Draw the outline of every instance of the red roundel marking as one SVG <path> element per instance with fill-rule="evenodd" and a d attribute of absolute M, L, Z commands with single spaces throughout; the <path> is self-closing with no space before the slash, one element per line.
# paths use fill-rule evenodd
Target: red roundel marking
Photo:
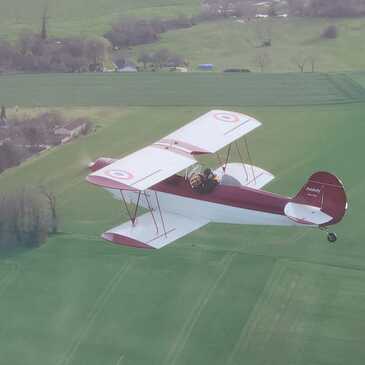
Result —
<path fill-rule="evenodd" d="M 231 113 L 227 113 L 221 112 L 222 113 L 218 113 L 214 114 L 214 118 L 221 121 L 226 122 L 238 122 L 240 119 L 238 115 L 236 114 Z"/>
<path fill-rule="evenodd" d="M 129 180 L 133 178 L 133 176 L 130 172 L 123 170 L 109 170 L 104 173 L 108 176 L 119 180 Z"/>

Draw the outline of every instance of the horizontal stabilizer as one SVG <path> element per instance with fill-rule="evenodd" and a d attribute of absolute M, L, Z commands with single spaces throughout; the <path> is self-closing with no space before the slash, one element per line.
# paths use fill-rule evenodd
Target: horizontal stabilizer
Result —
<path fill-rule="evenodd" d="M 284 211 L 286 216 L 292 220 L 297 223 L 318 226 L 323 225 L 331 221 L 334 218 L 325 213 L 318 207 L 290 202 L 286 204 Z"/>
<path fill-rule="evenodd" d="M 141 248 L 149 248 L 158 249 L 163 247 L 205 225 L 210 222 L 205 220 L 194 220 L 178 215 L 166 212 L 162 212 L 162 218 L 158 211 L 153 211 L 153 217 L 150 211 L 138 217 L 137 218 L 134 225 L 130 221 L 111 229 L 103 234 L 102 237 L 107 240 L 117 244 Z"/>

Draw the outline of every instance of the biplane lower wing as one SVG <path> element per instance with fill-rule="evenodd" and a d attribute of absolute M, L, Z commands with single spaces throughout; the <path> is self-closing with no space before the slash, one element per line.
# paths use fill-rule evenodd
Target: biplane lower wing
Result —
<path fill-rule="evenodd" d="M 226 185 L 241 186 L 248 187 L 254 189 L 261 189 L 269 183 L 274 179 L 274 175 L 267 171 L 261 168 L 249 164 L 235 163 L 229 163 L 224 166 L 226 168 L 220 167 L 213 172 L 221 178 L 221 184 Z"/>
<path fill-rule="evenodd" d="M 151 212 L 146 213 L 136 218 L 135 225 L 130 221 L 109 230 L 102 235 L 103 238 L 113 243 L 123 245 L 140 248 L 159 249 L 192 232 L 200 228 L 209 223 L 209 221 L 200 219 L 200 220 L 195 219 L 193 220 L 183 216 L 163 211 L 161 216 L 157 211 L 154 211 L 152 216 Z"/>

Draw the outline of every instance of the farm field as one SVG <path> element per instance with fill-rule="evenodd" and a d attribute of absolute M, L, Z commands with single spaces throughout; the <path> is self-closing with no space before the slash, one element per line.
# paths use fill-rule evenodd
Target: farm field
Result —
<path fill-rule="evenodd" d="M 262 106 L 305 105 L 347 103 L 365 101 L 365 90 L 356 80 L 362 77 L 365 73 L 358 73 L 352 78 L 350 73 L 326 74 L 327 73 L 243 74 L 194 73 L 187 74 L 167 73 L 154 73 L 150 72 L 131 74 L 84 74 L 74 75 L 70 74 L 12 75 L 0 75 L 0 101 L 7 105 L 19 105 L 31 107 L 46 106 L 168 106 L 251 106 Z"/>
<path fill-rule="evenodd" d="M 53 75 L 1 77 L 22 112 L 34 112 L 34 106 L 63 109 L 71 115 L 90 115 L 98 126 L 96 133 L 42 155 L 0 175 L 0 190 L 8 190 L 27 184 L 46 183 L 56 192 L 62 221 L 62 233 L 49 239 L 46 245 L 30 251 L 0 252 L 0 364 L 24 365 L 133 364 L 299 364 L 363 364 L 365 360 L 364 338 L 365 250 L 362 219 L 365 206 L 365 172 L 357 166 L 362 166 L 365 103 L 357 74 L 283 75 L 281 86 L 273 74 L 239 77 L 204 75 L 190 87 L 183 77 L 179 85 L 174 75 L 154 75 L 155 79 L 100 77 L 93 75 L 76 76 L 72 85 L 70 76 Z M 263 126 L 251 134 L 248 139 L 254 163 L 272 172 L 276 177 L 267 190 L 290 195 L 295 194 L 314 170 L 330 170 L 341 177 L 347 189 L 350 209 L 343 222 L 335 228 L 339 238 L 337 245 L 329 245 L 324 234 L 316 230 L 244 226 L 210 225 L 159 251 L 145 251 L 113 246 L 99 239 L 100 233 L 126 219 L 118 203 L 103 191 L 85 183 L 87 162 L 99 156 L 124 155 L 152 142 L 217 105 L 217 90 L 223 90 L 220 106 L 253 115 L 263 122 Z M 73 99 L 69 94 L 74 84 L 80 89 Z M 153 94 L 151 84 L 159 85 L 162 91 Z M 34 92 L 27 100 L 26 91 L 34 84 Z M 57 95 L 50 92 L 55 84 L 59 87 Z M 203 92 L 194 86 L 206 83 Z M 0 100 L 7 97 L 2 86 Z M 178 86 L 174 95 L 171 81 Z"/>

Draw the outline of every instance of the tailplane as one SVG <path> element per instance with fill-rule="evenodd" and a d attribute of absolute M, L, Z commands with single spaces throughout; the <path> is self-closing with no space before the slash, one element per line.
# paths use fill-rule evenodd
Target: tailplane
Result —
<path fill-rule="evenodd" d="M 309 179 L 299 192 L 285 207 L 285 213 L 289 218 L 298 223 L 311 225 L 322 226 L 322 227 L 335 224 L 341 221 L 346 212 L 347 206 L 347 199 L 343 184 L 337 177 L 327 172 L 315 172 Z"/>

